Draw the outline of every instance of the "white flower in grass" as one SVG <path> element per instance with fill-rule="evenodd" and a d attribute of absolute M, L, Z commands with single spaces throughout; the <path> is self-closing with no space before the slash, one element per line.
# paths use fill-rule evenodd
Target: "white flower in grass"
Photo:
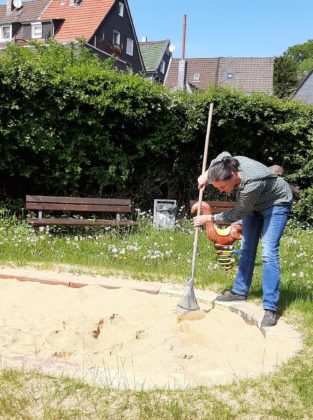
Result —
<path fill-rule="evenodd" d="M 302 271 L 299 273 L 299 277 L 302 278 L 304 277 L 304 273 Z"/>
<path fill-rule="evenodd" d="M 126 251 L 125 252 L 125 248 L 124 248 L 120 250 L 119 253 L 120 255 L 124 255 Z"/>
<path fill-rule="evenodd" d="M 118 252 L 117 248 L 113 247 L 111 250 L 112 253 L 115 254 Z"/>
<path fill-rule="evenodd" d="M 291 273 L 292 277 L 296 277 L 296 273 L 292 273 L 292 275 Z"/>

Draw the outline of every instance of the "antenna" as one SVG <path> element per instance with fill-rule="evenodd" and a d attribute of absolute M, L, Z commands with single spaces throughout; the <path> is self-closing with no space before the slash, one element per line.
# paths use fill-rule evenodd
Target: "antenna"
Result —
<path fill-rule="evenodd" d="M 170 44 L 169 47 L 169 51 L 172 53 L 174 53 L 175 49 L 176 49 L 174 44 Z"/>
<path fill-rule="evenodd" d="M 22 0 L 13 0 L 13 4 L 16 9 L 20 9 L 22 6 Z"/>

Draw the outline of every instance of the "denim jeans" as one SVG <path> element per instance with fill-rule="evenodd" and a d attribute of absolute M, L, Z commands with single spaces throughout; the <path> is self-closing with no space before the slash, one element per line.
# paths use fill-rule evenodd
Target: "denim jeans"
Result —
<path fill-rule="evenodd" d="M 263 305 L 264 309 L 277 310 L 277 305 L 279 298 L 280 274 L 279 244 L 291 207 L 290 205 L 275 205 L 264 210 L 250 213 L 243 218 L 242 223 L 243 230 L 240 255 L 239 269 L 234 282 L 234 286 L 232 290 L 238 294 L 247 295 L 251 284 L 259 239 L 261 238 L 262 242 L 262 254 L 263 268 L 262 273 Z"/>

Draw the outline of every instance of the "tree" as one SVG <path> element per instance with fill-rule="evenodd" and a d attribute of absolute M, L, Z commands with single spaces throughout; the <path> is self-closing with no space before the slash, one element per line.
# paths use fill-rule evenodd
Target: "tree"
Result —
<path fill-rule="evenodd" d="M 289 97 L 296 87 L 299 80 L 297 74 L 297 63 L 295 59 L 285 54 L 284 55 L 276 58 L 274 64 L 274 94 L 280 98 L 284 98 Z"/>
<path fill-rule="evenodd" d="M 309 40 L 302 44 L 298 44 L 290 47 L 286 50 L 285 55 L 297 63 L 297 75 L 299 80 L 306 76 L 309 71 L 313 69 L 313 39 Z"/>

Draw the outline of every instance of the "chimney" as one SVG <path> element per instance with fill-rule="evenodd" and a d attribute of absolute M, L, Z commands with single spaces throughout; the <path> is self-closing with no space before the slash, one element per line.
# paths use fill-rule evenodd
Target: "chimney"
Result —
<path fill-rule="evenodd" d="M 12 12 L 14 8 L 13 5 L 13 0 L 7 0 L 6 7 L 6 15 L 10 15 Z"/>
<path fill-rule="evenodd" d="M 182 49 L 182 60 L 185 60 L 185 50 L 186 34 L 186 23 L 187 17 L 188 16 L 184 15 L 183 22 L 183 32 Z"/>
<path fill-rule="evenodd" d="M 141 40 L 141 42 L 147 42 L 148 40 L 147 36 L 143 36 Z"/>
<path fill-rule="evenodd" d="M 183 22 L 183 30 L 182 51 L 182 58 L 179 62 L 178 69 L 178 76 L 177 85 L 178 89 L 185 89 L 186 85 L 186 68 L 187 64 L 185 60 L 185 51 L 186 31 L 186 21 L 187 17 L 188 16 L 184 15 Z"/>
<path fill-rule="evenodd" d="M 187 64 L 185 60 L 179 60 L 178 67 L 178 78 L 177 85 L 178 89 L 184 89 L 186 84 L 186 64 Z"/>

